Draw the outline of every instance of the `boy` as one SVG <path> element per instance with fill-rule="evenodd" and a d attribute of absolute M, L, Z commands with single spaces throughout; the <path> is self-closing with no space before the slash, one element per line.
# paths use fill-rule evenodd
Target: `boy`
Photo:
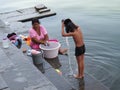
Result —
<path fill-rule="evenodd" d="M 75 44 L 75 55 L 77 60 L 78 68 L 78 74 L 74 75 L 75 78 L 83 78 L 84 76 L 84 59 L 85 47 L 83 39 L 83 36 L 79 26 L 75 25 L 70 19 L 65 19 L 67 20 L 62 20 L 62 29 L 61 33 L 63 37 L 72 36 Z M 65 34 L 64 29 L 65 27 L 66 32 Z"/>

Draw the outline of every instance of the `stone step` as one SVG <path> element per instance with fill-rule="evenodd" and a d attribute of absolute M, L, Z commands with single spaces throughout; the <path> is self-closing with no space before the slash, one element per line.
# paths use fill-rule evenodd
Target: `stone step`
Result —
<path fill-rule="evenodd" d="M 7 49 L 2 50 L 4 49 L 2 49 L 0 48 L 0 57 L 1 55 L 0 62 L 0 73 L 1 73 L 8 69 L 9 68 L 15 67 L 14 66 L 13 62 L 8 58 L 9 57 L 5 54 L 4 50 L 5 50 Z M 2 48 L 2 43 L 0 43 L 0 45 Z"/>
<path fill-rule="evenodd" d="M 42 13 L 49 12 L 51 10 L 49 9 L 44 9 L 37 11 L 41 14 Z"/>
<path fill-rule="evenodd" d="M 110 89 L 105 86 L 100 82 L 93 77 L 87 73 L 85 71 L 85 74 L 84 79 L 76 79 L 72 76 L 74 75 L 67 75 L 69 74 L 66 74 L 70 72 L 66 72 L 66 68 L 68 67 L 67 71 L 69 71 L 69 64 L 65 62 L 68 62 L 68 56 L 63 55 L 59 55 L 60 63 L 61 61 L 62 67 L 60 69 L 62 70 L 64 74 L 63 75 L 71 84 L 74 88 L 75 87 L 76 90 L 108 90 Z M 73 69 L 72 69 L 74 73 L 76 69 L 75 70 Z"/>
<path fill-rule="evenodd" d="M 65 76 L 60 75 L 57 71 L 56 73 L 56 69 L 60 68 L 60 65 L 61 67 L 59 60 L 58 62 L 58 58 L 55 60 L 52 59 L 51 61 L 55 61 L 52 63 L 52 65 L 45 60 L 47 59 L 42 59 L 44 60 L 43 64 L 43 68 L 41 65 L 42 64 L 35 65 L 39 71 L 40 70 L 42 73 L 43 69 L 42 71 L 41 66 L 44 70 L 43 74 L 47 77 L 49 81 L 51 81 L 54 86 L 55 84 L 55 87 L 59 90 L 75 90 L 73 86 L 68 82 L 70 81 L 66 81 L 68 80 L 63 77 Z M 28 58 L 30 58 L 29 56 Z"/>
<path fill-rule="evenodd" d="M 7 89 L 8 87 L 8 86 L 3 78 L 3 76 L 2 78 L 0 74 L 0 90 Z"/>
<path fill-rule="evenodd" d="M 36 68 L 30 60 L 25 57 L 21 50 L 19 49 L 11 43 L 10 44 L 9 48 L 6 49 L 0 48 L 0 55 L 3 57 L 0 57 L 1 66 L 2 66 L 0 75 L 1 75 L 2 79 L 1 77 L 0 81 L 2 81 L 1 88 L 4 88 L 6 90 L 8 89 L 13 90 L 33 90 L 37 88 L 39 90 L 43 89 L 44 88 L 45 90 L 49 90 L 49 88 L 52 88 L 52 90 L 57 90 L 57 89 L 43 74 L 38 70 Z M 1 48 L 1 43 L 0 46 Z M 11 63 L 11 62 L 12 62 L 12 66 Z M 9 59 L 10 61 L 8 61 Z M 9 66 L 11 65 L 11 67 Z M 6 61 L 3 61 L 4 60 Z"/>
<path fill-rule="evenodd" d="M 97 80 L 92 76 L 86 73 L 85 75 L 84 82 L 85 83 L 84 88 L 87 90 L 108 90 L 110 89 Z"/>
<path fill-rule="evenodd" d="M 45 69 L 45 71 L 44 75 L 56 86 L 58 90 L 75 90 L 75 88 L 71 85 L 73 84 L 69 83 L 70 82 L 66 79 L 65 79 L 64 75 L 63 77 L 62 74 L 57 73 L 59 72 L 56 72 L 55 68 L 52 67 L 51 66 L 47 61 L 45 64 L 46 67 L 50 67 L 52 68 Z M 54 63 L 54 67 L 56 66 L 56 68 L 60 67 L 59 63 Z M 55 65 L 55 64 L 56 64 L 57 65 Z"/>
<path fill-rule="evenodd" d="M 74 90 L 74 87 L 69 83 L 70 82 L 66 80 L 68 79 L 63 78 L 65 77 L 57 73 L 55 69 L 59 69 L 61 66 L 60 61 L 59 63 L 59 58 L 57 57 L 53 59 L 45 59 L 47 58 L 43 59 L 45 58 L 41 59 L 43 60 L 43 68 L 44 70 L 41 69 L 42 65 L 40 64 L 34 65 L 38 68 L 37 69 L 41 71 L 41 72 L 44 71 L 43 73 L 49 80 L 50 81 L 55 85 L 58 90 Z M 32 61 L 32 57 L 26 55 L 26 53 L 23 55 L 27 56 L 25 57 L 31 59 L 30 61 Z M 24 44 L 22 47 L 22 48 L 25 47 L 27 49 L 29 49 L 29 47 Z"/>
<path fill-rule="evenodd" d="M 97 80 L 88 74 L 86 72 L 85 75 L 84 79 L 75 79 L 72 74 L 71 77 L 70 75 L 66 77 L 65 75 L 58 75 L 60 74 L 56 75 L 55 73 L 56 73 L 55 69 L 59 69 L 60 71 L 60 68 L 62 72 L 63 71 L 62 73 L 66 73 L 63 69 L 66 68 L 64 64 L 66 64 L 64 63 L 66 62 L 62 63 L 62 60 L 67 60 L 68 58 L 68 56 L 62 55 L 62 58 L 60 57 L 61 55 L 53 59 L 44 59 L 53 67 L 48 69 L 49 70 L 46 70 L 45 76 L 59 89 L 57 90 L 61 90 L 62 87 L 62 90 L 85 90 L 83 89 L 90 90 L 109 90 L 109 89 Z"/>
<path fill-rule="evenodd" d="M 22 9 L 17 10 L 9 12 L 1 13 L 0 14 L 0 18 L 6 22 L 10 22 L 9 23 L 18 21 L 23 22 L 31 21 L 33 18 L 40 18 L 38 19 L 42 18 L 56 15 L 56 13 L 50 10 L 50 9 L 43 5 L 37 7 L 33 7 Z"/>
<path fill-rule="evenodd" d="M 34 7 L 36 10 L 37 11 L 48 8 L 46 6 L 42 4 L 39 4 Z"/>

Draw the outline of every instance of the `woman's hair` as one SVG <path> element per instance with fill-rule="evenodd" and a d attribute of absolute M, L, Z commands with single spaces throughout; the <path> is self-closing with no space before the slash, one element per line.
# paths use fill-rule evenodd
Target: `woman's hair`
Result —
<path fill-rule="evenodd" d="M 65 29 L 67 33 L 71 32 L 75 32 L 73 31 L 78 28 L 71 20 L 72 19 L 66 19 L 64 20 L 65 28 Z"/>
<path fill-rule="evenodd" d="M 40 23 L 39 19 L 35 18 L 33 18 L 32 21 L 32 25 L 35 23 L 41 24 Z"/>

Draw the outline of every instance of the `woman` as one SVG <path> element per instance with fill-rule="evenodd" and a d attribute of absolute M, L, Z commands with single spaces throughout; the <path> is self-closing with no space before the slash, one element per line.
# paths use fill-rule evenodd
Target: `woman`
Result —
<path fill-rule="evenodd" d="M 29 31 L 29 36 L 30 34 L 31 41 L 30 45 L 32 49 L 39 50 L 39 44 L 44 44 L 45 46 L 49 38 L 46 30 L 45 27 L 40 24 L 39 20 L 35 18 L 35 19 L 32 20 L 32 27 Z"/>
<path fill-rule="evenodd" d="M 44 44 L 44 45 L 48 44 L 48 41 L 54 41 L 59 42 L 56 40 L 49 40 L 48 34 L 44 26 L 42 26 L 37 18 L 36 18 L 32 20 L 32 27 L 29 31 L 29 35 L 31 39 L 30 47 L 33 49 L 38 50 L 40 50 L 39 45 L 40 44 Z M 67 50 L 66 48 L 61 48 L 60 46 L 59 53 L 60 54 L 66 54 Z"/>

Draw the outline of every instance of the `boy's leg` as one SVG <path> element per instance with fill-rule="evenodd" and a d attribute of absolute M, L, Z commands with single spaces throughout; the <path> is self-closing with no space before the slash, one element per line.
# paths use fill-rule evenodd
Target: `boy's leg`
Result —
<path fill-rule="evenodd" d="M 76 57 L 78 66 L 78 74 L 74 76 L 76 77 L 74 78 L 80 78 L 84 77 L 84 54 L 81 55 Z"/>
<path fill-rule="evenodd" d="M 84 77 L 84 54 L 81 55 L 80 68 L 81 72 L 81 76 Z"/>
<path fill-rule="evenodd" d="M 76 58 L 78 66 L 78 72 L 75 76 L 75 78 L 80 78 L 81 76 L 80 71 L 81 73 L 80 68 L 80 64 L 81 56 L 76 56 Z"/>

